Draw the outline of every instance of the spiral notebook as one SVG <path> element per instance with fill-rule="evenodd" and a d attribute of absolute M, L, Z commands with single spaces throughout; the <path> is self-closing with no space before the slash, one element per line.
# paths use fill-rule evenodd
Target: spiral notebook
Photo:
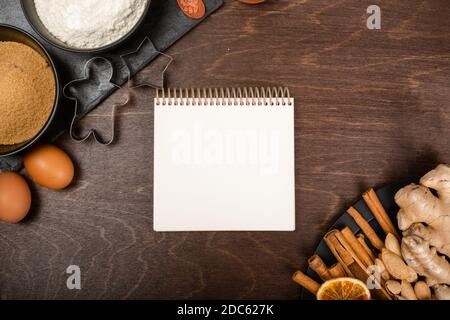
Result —
<path fill-rule="evenodd" d="M 158 90 L 155 100 L 154 141 L 154 231 L 293 231 L 295 227 L 294 123 L 294 101 L 286 88 L 243 88 L 239 89 L 172 89 Z"/>

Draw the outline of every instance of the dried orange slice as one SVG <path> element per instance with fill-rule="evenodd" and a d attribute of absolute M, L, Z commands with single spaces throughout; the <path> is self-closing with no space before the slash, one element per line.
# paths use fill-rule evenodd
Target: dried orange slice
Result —
<path fill-rule="evenodd" d="M 366 285 L 361 281 L 353 278 L 346 277 L 342 278 L 338 278 L 329 280 L 323 283 L 319 289 L 316 296 L 318 300 L 371 300 L 370 292 Z"/>

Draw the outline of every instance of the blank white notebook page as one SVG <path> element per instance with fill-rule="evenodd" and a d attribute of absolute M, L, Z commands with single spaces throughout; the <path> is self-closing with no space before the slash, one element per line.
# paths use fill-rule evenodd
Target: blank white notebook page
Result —
<path fill-rule="evenodd" d="M 218 101 L 209 101 L 200 105 L 192 105 L 185 99 L 155 99 L 154 146 L 154 231 L 290 231 L 295 230 L 295 184 L 294 161 L 294 110 L 293 99 L 289 98 L 286 103 L 281 104 L 279 99 L 271 98 L 268 105 L 249 104 L 219 105 Z"/>

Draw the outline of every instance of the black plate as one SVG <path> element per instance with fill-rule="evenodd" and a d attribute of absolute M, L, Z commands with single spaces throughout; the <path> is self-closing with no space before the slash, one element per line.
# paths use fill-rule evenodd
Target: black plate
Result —
<path fill-rule="evenodd" d="M 382 187 L 376 190 L 376 193 L 380 201 L 390 217 L 392 221 L 396 221 L 396 216 L 399 209 L 394 200 L 395 195 L 399 189 L 409 184 L 417 181 L 417 179 L 406 179 L 399 182 Z M 353 207 L 360 212 L 363 217 L 367 220 L 377 233 L 381 239 L 385 238 L 383 231 L 376 221 L 362 198 L 352 205 Z M 361 230 L 348 213 L 345 213 L 330 227 L 329 231 L 336 229 L 341 229 L 346 226 L 350 227 L 354 234 L 359 234 Z M 324 262 L 329 266 L 335 263 L 337 261 L 322 238 L 314 253 L 321 257 Z M 316 273 L 312 269 L 308 268 L 306 274 L 320 283 L 322 282 Z M 301 298 L 309 300 L 314 299 L 316 298 L 306 290 L 302 290 Z"/>

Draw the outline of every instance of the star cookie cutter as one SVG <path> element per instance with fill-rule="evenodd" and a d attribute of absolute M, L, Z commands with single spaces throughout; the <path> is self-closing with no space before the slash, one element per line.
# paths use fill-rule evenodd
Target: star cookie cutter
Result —
<path fill-rule="evenodd" d="M 127 69 L 127 83 L 129 88 L 134 89 L 144 87 L 148 87 L 156 89 L 160 89 L 164 88 L 165 78 L 166 73 L 168 69 L 174 60 L 172 56 L 169 55 L 162 52 L 158 51 L 149 37 L 145 37 L 136 50 L 131 52 L 120 55 L 121 60 Z M 136 77 L 142 71 L 137 68 L 134 68 L 132 64 L 132 56 L 137 54 L 143 50 L 148 47 L 155 53 L 148 59 L 148 63 L 152 62 L 152 63 L 160 57 L 163 57 L 167 59 L 167 61 L 164 66 L 157 74 L 159 77 L 159 83 L 155 84 L 151 81 L 142 81 L 137 84 L 133 84 Z"/>
<path fill-rule="evenodd" d="M 156 89 L 160 89 L 164 88 L 165 78 L 165 74 L 174 59 L 171 56 L 157 50 L 150 39 L 151 38 L 145 37 L 136 50 L 119 56 L 124 66 L 127 70 L 126 86 L 130 89 L 135 89 L 143 87 L 148 87 Z M 97 77 L 96 85 L 107 85 L 112 92 L 123 87 L 117 84 L 113 81 L 114 73 L 114 67 L 111 61 L 103 57 L 98 57 L 90 58 L 84 65 L 83 71 L 84 77 L 72 80 L 63 87 L 63 95 L 68 99 L 74 101 L 74 114 L 71 121 L 69 131 L 71 139 L 77 143 L 81 143 L 88 140 L 92 137 L 95 142 L 101 145 L 107 146 L 112 144 L 115 140 L 116 122 L 117 109 L 129 103 L 130 99 L 129 93 L 127 93 L 125 100 L 119 103 L 112 104 L 111 119 L 111 130 L 110 139 L 106 140 L 99 134 L 95 128 L 90 128 L 87 133 L 81 136 L 76 133 L 77 129 L 77 124 L 80 117 L 79 112 L 79 97 L 70 90 L 78 85 L 89 85 L 93 77 L 92 73 L 92 67 L 95 62 L 105 63 L 109 73 L 103 76 L 103 81 L 99 81 L 101 75 L 93 74 Z M 152 81 L 143 81 L 133 86 L 133 78 L 138 72 L 139 68 L 133 68 L 131 56 L 137 54 L 147 46 L 155 53 L 148 60 L 148 64 L 159 56 L 169 59 L 159 74 L 159 83 L 155 85 Z"/>

